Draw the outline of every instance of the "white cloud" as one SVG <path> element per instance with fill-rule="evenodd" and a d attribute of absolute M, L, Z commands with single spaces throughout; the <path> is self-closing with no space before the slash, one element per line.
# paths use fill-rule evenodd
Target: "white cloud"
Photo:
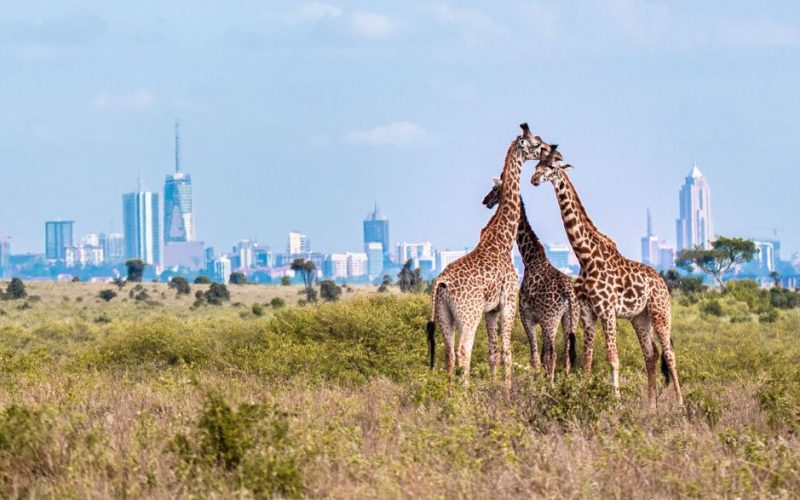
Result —
<path fill-rule="evenodd" d="M 400 121 L 389 124 L 378 126 L 371 129 L 354 131 L 346 135 L 345 139 L 349 142 L 356 144 L 364 144 L 376 146 L 405 146 L 417 144 L 424 142 L 428 136 L 427 130 L 415 123 L 407 121 Z"/>
<path fill-rule="evenodd" d="M 97 96 L 93 101 L 93 106 L 98 109 L 108 111 L 139 112 L 147 110 L 152 108 L 156 101 L 155 96 L 152 92 L 146 89 L 140 89 L 126 94 L 111 94 L 104 92 Z"/>
<path fill-rule="evenodd" d="M 468 8 L 455 8 L 445 4 L 439 4 L 427 8 L 426 11 L 431 17 L 441 23 L 453 26 L 459 30 L 464 38 L 473 39 L 482 39 L 496 35 L 502 32 L 500 26 L 490 17 L 479 10 Z"/>
<path fill-rule="evenodd" d="M 386 38 L 395 33 L 395 26 L 390 17 L 380 14 L 362 11 L 354 11 L 349 18 L 349 24 L 352 32 L 359 36 L 366 38 Z"/>
<path fill-rule="evenodd" d="M 795 46 L 800 44 L 800 27 L 786 24 L 766 19 L 748 19 L 746 20 L 732 20 L 724 21 L 719 28 L 719 40 L 728 46 L 739 47 Z"/>
<path fill-rule="evenodd" d="M 311 2 L 303 4 L 296 9 L 292 17 L 298 21 L 315 23 L 327 19 L 335 19 L 341 16 L 343 11 L 340 7 L 330 4 L 318 2 Z"/>

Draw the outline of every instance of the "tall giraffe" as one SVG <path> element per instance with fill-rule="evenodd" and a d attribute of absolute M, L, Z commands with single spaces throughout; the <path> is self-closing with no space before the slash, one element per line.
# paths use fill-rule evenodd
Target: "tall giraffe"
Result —
<path fill-rule="evenodd" d="M 480 241 L 472 251 L 448 265 L 435 281 L 433 288 L 431 320 L 427 324 L 430 368 L 434 368 L 435 354 L 435 327 L 437 322 L 442 331 L 445 345 L 445 363 L 452 381 L 457 360 L 465 382 L 468 383 L 471 355 L 476 330 L 482 315 L 485 316 L 489 341 L 489 364 L 493 375 L 496 371 L 498 360 L 498 327 L 500 331 L 502 358 L 506 385 L 510 384 L 511 370 L 510 338 L 516 310 L 516 290 L 518 277 L 514 268 L 511 253 L 514 244 L 520 213 L 520 174 L 524 161 L 541 158 L 542 154 L 549 146 L 530 132 L 527 124 L 521 124 L 523 133 L 510 144 L 505 159 L 502 175 L 503 185 L 497 210 L 481 233 Z M 454 347 L 456 328 L 460 333 L 460 343 L 457 356 Z"/>
<path fill-rule="evenodd" d="M 530 346 L 530 362 L 535 371 L 539 366 L 539 356 L 535 328 L 537 324 L 541 326 L 543 346 L 542 363 L 551 381 L 554 379 L 556 360 L 555 339 L 559 321 L 561 325 L 564 338 L 565 370 L 567 374 L 575 361 L 575 335 L 579 321 L 580 309 L 572 280 L 566 275 L 554 267 L 547 258 L 544 248 L 529 223 L 523 201 L 520 196 L 520 219 L 517 231 L 517 244 L 524 263 L 524 274 L 519 295 L 519 310 L 523 327 L 528 337 Z M 495 185 L 483 200 L 483 204 L 491 209 L 499 202 L 502 182 L 495 177 Z"/>
<path fill-rule="evenodd" d="M 611 239 L 599 231 L 589 218 L 575 188 L 566 172 L 572 166 L 561 163 L 562 156 L 555 148 L 551 148 L 549 155 L 538 163 L 531 181 L 534 186 L 548 181 L 553 184 L 559 205 L 565 230 L 581 266 L 581 275 L 579 281 L 579 300 L 583 301 L 584 343 L 583 362 L 585 370 L 589 373 L 592 361 L 594 325 L 598 318 L 606 337 L 608 362 L 611 367 L 611 379 L 615 395 L 619 397 L 619 361 L 616 344 L 616 317 L 631 320 L 643 352 L 648 380 L 648 397 L 651 407 L 656 405 L 656 367 L 659 355 L 653 336 L 654 329 L 662 348 L 662 370 L 672 381 L 678 403 L 683 405 L 675 357 L 671 341 L 671 305 L 669 292 L 663 279 L 653 268 L 623 257 Z"/>

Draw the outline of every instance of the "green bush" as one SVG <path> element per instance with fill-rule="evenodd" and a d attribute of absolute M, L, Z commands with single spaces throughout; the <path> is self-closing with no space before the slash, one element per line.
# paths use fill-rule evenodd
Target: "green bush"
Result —
<path fill-rule="evenodd" d="M 337 285 L 334 281 L 330 280 L 323 280 L 320 284 L 320 295 L 323 300 L 328 301 L 334 301 L 338 300 L 342 292 L 342 288 Z"/>
<path fill-rule="evenodd" d="M 252 312 L 255 316 L 263 316 L 264 314 L 264 308 L 261 304 L 257 303 L 254 303 L 251 308 Z"/>
<path fill-rule="evenodd" d="M 53 438 L 41 410 L 33 410 L 23 406 L 12 404 L 0 412 L 0 465 L 0 478 L 5 478 L 11 468 L 24 470 L 33 475 L 46 476 L 51 472 L 52 461 L 47 459 L 48 450 Z"/>
<path fill-rule="evenodd" d="M 280 308 L 285 307 L 286 304 L 284 299 L 280 297 L 274 297 L 270 302 L 271 307 L 275 309 L 279 309 Z"/>
<path fill-rule="evenodd" d="M 194 280 L 194 284 L 211 284 L 212 280 L 207 276 L 203 275 L 198 275 Z"/>
<path fill-rule="evenodd" d="M 703 311 L 704 313 L 719 317 L 724 316 L 724 311 L 720 302 L 716 299 L 710 299 L 703 307 Z"/>
<path fill-rule="evenodd" d="M 684 398 L 684 403 L 688 417 L 692 420 L 703 420 L 711 427 L 715 427 L 719 421 L 722 415 L 722 408 L 719 402 L 711 395 L 702 389 L 697 389 L 688 393 Z"/>
<path fill-rule="evenodd" d="M 191 288 L 189 284 L 187 279 L 181 276 L 173 276 L 169 283 L 169 287 L 175 289 L 178 295 L 187 295 L 191 294 Z"/>
<path fill-rule="evenodd" d="M 15 277 L 8 283 L 5 294 L 2 294 L 2 298 L 5 300 L 14 300 L 23 299 L 27 297 L 26 289 L 24 284 L 20 278 Z"/>
<path fill-rule="evenodd" d="M 104 289 L 99 292 L 98 295 L 99 298 L 106 302 L 110 301 L 117 296 L 117 294 L 114 290 L 110 289 Z"/>
<path fill-rule="evenodd" d="M 780 315 L 776 309 L 769 309 L 768 311 L 764 312 L 759 315 L 759 323 L 774 323 L 779 319 Z"/>

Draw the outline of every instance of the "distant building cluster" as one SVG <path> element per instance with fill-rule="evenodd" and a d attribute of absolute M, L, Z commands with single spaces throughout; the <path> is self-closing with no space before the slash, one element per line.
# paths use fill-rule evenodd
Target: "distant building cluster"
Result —
<path fill-rule="evenodd" d="M 363 219 L 363 246 L 359 250 L 339 253 L 322 253 L 312 249 L 312 239 L 302 231 L 289 231 L 284 251 L 276 251 L 251 239 L 242 239 L 226 251 L 218 252 L 197 240 L 191 175 L 182 170 L 180 132 L 176 121 L 174 171 L 166 175 L 162 194 L 145 190 L 140 180 L 137 190 L 122 195 L 122 232 L 88 233 L 78 239 L 75 235 L 75 220 L 51 220 L 45 222 L 45 243 L 44 254 L 11 254 L 11 237 L 0 235 L 0 280 L 16 276 L 32 279 L 67 280 L 77 276 L 83 279 L 105 281 L 124 275 L 126 260 L 139 259 L 146 263 L 146 277 L 165 279 L 177 274 L 188 276 L 206 275 L 215 281 L 227 283 L 233 273 L 241 273 L 249 282 L 272 283 L 296 277 L 291 265 L 297 259 L 313 262 L 319 279 L 380 283 L 385 275 L 394 280 L 405 264 L 429 279 L 437 275 L 452 262 L 465 255 L 470 249 L 438 249 L 429 241 L 399 241 L 392 247 L 389 218 L 376 205 Z M 679 216 L 676 222 L 676 246 L 655 234 L 651 212 L 647 211 L 646 233 L 641 239 L 641 261 L 660 270 L 674 268 L 677 252 L 689 248 L 709 248 L 714 238 L 710 185 L 697 165 L 693 165 L 679 192 Z M 800 257 L 795 257 L 792 263 L 781 260 L 780 241 L 775 239 L 755 239 L 758 252 L 756 258 L 738 271 L 740 275 L 761 280 L 772 273 L 796 277 L 795 264 L 800 270 Z M 574 276 L 578 271 L 570 245 L 562 243 L 544 244 L 547 257 L 556 268 Z M 515 265 L 521 276 L 523 268 L 520 256 L 516 254 Z"/>

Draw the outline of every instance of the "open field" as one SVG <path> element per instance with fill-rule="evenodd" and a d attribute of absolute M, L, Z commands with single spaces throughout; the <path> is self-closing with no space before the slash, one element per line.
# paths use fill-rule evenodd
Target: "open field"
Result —
<path fill-rule="evenodd" d="M 291 304 L 301 297 L 297 287 L 231 286 L 231 302 L 193 308 L 194 294 L 177 298 L 164 284 L 143 283 L 150 299 L 137 301 L 129 296 L 130 284 L 108 303 L 96 299 L 98 291 L 114 286 L 82 283 L 29 283 L 27 292 L 40 298 L 0 302 L 0 497 L 174 497 L 179 496 L 490 497 L 794 497 L 800 486 L 800 309 L 781 310 L 773 323 L 762 323 L 743 306 L 724 298 L 721 308 L 735 310 L 737 321 L 704 313 L 708 300 L 674 302 L 674 339 L 687 407 L 685 412 L 675 407 L 672 390 L 662 392 L 656 412 L 647 409 L 643 360 L 629 323 L 621 321 L 619 345 L 622 368 L 622 401 L 614 403 L 607 384 L 602 335 L 597 341 L 594 374 L 584 379 L 579 372 L 551 387 L 528 371 L 527 340 L 518 324 L 514 333 L 515 382 L 510 398 L 488 377 L 485 330 L 479 330 L 473 360 L 473 385 L 448 395 L 443 372 L 427 372 L 424 328 L 429 311 L 429 297 L 375 294 L 368 287 L 356 287 L 338 303 L 276 309 L 264 306 L 257 316 L 252 304 L 267 304 L 278 294 Z"/>

